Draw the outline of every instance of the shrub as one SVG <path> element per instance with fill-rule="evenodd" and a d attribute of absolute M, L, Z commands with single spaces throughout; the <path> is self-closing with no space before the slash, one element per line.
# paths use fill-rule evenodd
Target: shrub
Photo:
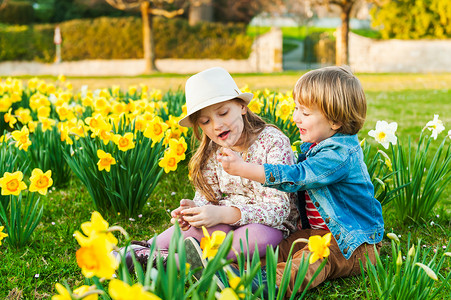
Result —
<path fill-rule="evenodd" d="M 33 22 L 34 18 L 34 12 L 33 7 L 31 2 L 27 1 L 9 1 L 7 5 L 0 11 L 0 22 L 4 23 L 15 24 L 29 24 Z"/>
<path fill-rule="evenodd" d="M 153 29 L 155 44 L 155 53 L 157 58 L 193 58 L 246 59 L 250 53 L 253 39 L 246 35 L 246 27 L 242 24 L 201 23 L 191 27 L 185 19 L 172 19 L 154 18 Z M 73 20 L 61 23 L 60 27 L 62 35 L 62 59 L 66 61 L 89 59 L 130 59 L 143 57 L 142 40 L 142 22 L 140 18 L 134 17 L 114 18 L 102 17 L 97 19 L 83 20 Z M 0 27 L 0 60 L 33 60 L 49 62 L 53 60 L 55 49 L 53 41 L 53 25 L 47 24 L 32 27 L 28 26 L 8 26 Z"/>
<path fill-rule="evenodd" d="M 52 61 L 55 54 L 55 47 L 53 43 L 53 25 L 37 25 L 32 27 L 30 26 L 22 25 L 20 26 L 6 26 L 0 27 L 0 61 L 17 60 L 24 60 L 29 61 L 33 60 L 38 61 L 48 62 Z"/>

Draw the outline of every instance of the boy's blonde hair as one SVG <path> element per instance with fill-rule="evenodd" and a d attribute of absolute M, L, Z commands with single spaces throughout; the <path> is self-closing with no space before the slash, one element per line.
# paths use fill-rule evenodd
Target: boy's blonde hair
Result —
<path fill-rule="evenodd" d="M 366 98 L 363 89 L 359 80 L 355 77 L 347 66 L 338 67 L 332 66 L 310 71 L 302 76 L 297 82 L 294 88 L 293 93 L 294 100 L 300 105 L 308 107 L 317 107 L 328 120 L 341 125 L 337 132 L 348 134 L 356 134 L 363 126 L 366 116 Z"/>

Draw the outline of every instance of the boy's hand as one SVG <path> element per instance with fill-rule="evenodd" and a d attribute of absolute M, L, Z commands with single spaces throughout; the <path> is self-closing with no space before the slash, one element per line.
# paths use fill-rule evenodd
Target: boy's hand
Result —
<path fill-rule="evenodd" d="M 245 162 L 240 156 L 233 151 L 224 147 L 221 154 L 217 156 L 218 161 L 222 163 L 222 167 L 228 174 L 238 176 L 262 183 L 265 183 L 265 173 L 264 166 L 256 164 L 250 163 Z"/>
<path fill-rule="evenodd" d="M 240 170 L 243 170 L 244 165 L 246 164 L 242 158 L 236 153 L 230 149 L 226 148 L 223 148 L 221 154 L 217 156 L 218 161 L 222 163 L 222 167 L 227 173 L 231 175 L 240 176 L 241 174 Z"/>
<path fill-rule="evenodd" d="M 176 223 L 174 222 L 178 222 L 181 230 L 184 231 L 188 230 L 191 226 L 184 218 L 182 214 L 182 211 L 189 208 L 194 207 L 196 207 L 195 202 L 189 199 L 182 199 L 180 202 L 180 206 L 171 212 L 171 223 L 174 224 Z"/>

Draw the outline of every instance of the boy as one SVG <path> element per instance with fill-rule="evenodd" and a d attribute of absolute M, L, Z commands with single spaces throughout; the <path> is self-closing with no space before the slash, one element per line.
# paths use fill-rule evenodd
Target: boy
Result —
<path fill-rule="evenodd" d="M 374 189 L 363 159 L 363 153 L 356 135 L 363 125 L 366 115 L 366 99 L 359 80 L 345 67 L 328 67 L 308 72 L 299 79 L 294 88 L 293 95 L 296 104 L 292 119 L 300 130 L 300 137 L 303 142 L 297 165 L 260 165 L 247 163 L 230 149 L 223 148 L 223 155 L 219 158 L 225 171 L 232 175 L 237 175 L 286 192 L 298 192 L 298 206 L 301 216 L 297 231 L 279 244 L 279 262 L 277 266 L 277 285 L 279 286 L 291 245 L 296 239 L 325 234 L 331 232 L 333 237 L 330 247 L 330 253 L 327 263 L 310 287 L 314 287 L 326 280 L 360 274 L 359 260 L 365 261 L 365 253 L 375 264 L 374 245 L 379 250 L 384 231 L 384 225 L 381 206 L 374 196 Z M 310 252 L 306 243 L 297 243 L 294 248 L 293 261 L 287 295 L 302 291 L 310 280 L 321 262 L 319 260 L 309 266 L 307 274 L 299 291 L 293 291 L 294 283 L 302 256 Z"/>

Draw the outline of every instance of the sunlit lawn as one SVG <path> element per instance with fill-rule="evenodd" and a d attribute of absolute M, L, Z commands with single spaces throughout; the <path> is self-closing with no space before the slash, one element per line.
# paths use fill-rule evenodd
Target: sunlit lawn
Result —
<path fill-rule="evenodd" d="M 89 220 L 93 207 L 88 193 L 74 177 L 70 185 L 64 189 L 54 191 L 45 198 L 45 210 L 42 222 L 35 232 L 32 244 L 26 248 L 18 250 L 10 249 L 3 243 L 0 247 L 0 299 L 46 299 L 55 294 L 54 285 L 57 281 L 66 280 L 70 286 L 80 286 L 83 282 L 83 278 L 75 260 L 75 252 L 79 247 L 72 235 L 82 222 Z M 393 74 L 374 75 L 370 74 L 358 74 L 367 93 L 368 105 L 367 122 L 359 135 L 360 139 L 366 138 L 372 142 L 367 132 L 374 127 L 377 120 L 395 121 L 399 124 L 397 134 L 399 139 L 406 142 L 409 136 L 417 140 L 422 127 L 438 113 L 448 132 L 451 126 L 451 74 L 429 74 L 425 75 Z M 170 226 L 168 210 L 174 209 L 181 198 L 192 198 L 193 190 L 188 181 L 186 163 L 176 171 L 164 176 L 142 212 L 142 218 L 136 216 L 132 221 L 114 213 L 105 213 L 104 218 L 112 224 L 122 225 L 135 239 L 146 239 Z M 395 212 L 388 207 L 384 207 L 384 215 L 387 232 L 392 230 L 401 236 L 401 240 L 405 242 L 410 231 L 415 241 L 419 237 L 427 247 L 440 248 L 448 243 L 451 235 L 451 212 L 449 206 L 451 199 L 451 189 L 448 187 L 436 209 L 424 223 L 407 225 L 399 223 Z M 119 84 L 124 87 L 129 85 L 142 83 L 164 90 L 181 88 L 188 76 L 160 76 L 116 78 L 67 78 L 73 83 L 75 90 L 86 84 L 92 89 Z M 347 298 L 352 299 L 362 297 L 363 284 L 359 278 L 347 278 L 325 283 L 307 293 L 309 299 Z M 290 90 L 301 73 L 286 73 L 278 75 L 238 75 L 234 76 L 240 87 L 247 83 L 252 90 L 267 88 L 283 92 Z M 442 294 L 445 299 L 451 294 L 449 286 Z M 445 272 L 450 272 L 449 260 L 445 265 Z"/>

